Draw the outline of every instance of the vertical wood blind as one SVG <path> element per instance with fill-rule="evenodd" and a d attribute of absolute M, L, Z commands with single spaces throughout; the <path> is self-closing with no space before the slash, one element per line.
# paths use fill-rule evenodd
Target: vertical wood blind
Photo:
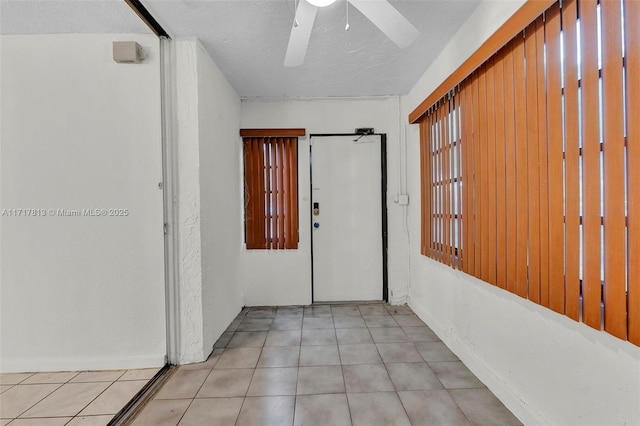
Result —
<path fill-rule="evenodd" d="M 297 137 L 245 136 L 243 140 L 244 146 L 245 195 L 245 232 L 247 249 L 298 249 L 298 200 L 297 177 Z"/>
<path fill-rule="evenodd" d="M 640 1 L 631 0 L 566 0 L 554 4 L 432 106 L 420 117 L 422 201 L 422 230 L 421 249 L 423 254 L 591 326 L 640 346 Z"/>

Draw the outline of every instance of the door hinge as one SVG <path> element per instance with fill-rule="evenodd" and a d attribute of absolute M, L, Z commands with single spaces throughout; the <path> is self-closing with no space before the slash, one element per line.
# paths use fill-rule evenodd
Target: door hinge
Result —
<path fill-rule="evenodd" d="M 164 223 L 163 226 L 163 232 L 166 236 L 168 233 L 168 223 Z"/>

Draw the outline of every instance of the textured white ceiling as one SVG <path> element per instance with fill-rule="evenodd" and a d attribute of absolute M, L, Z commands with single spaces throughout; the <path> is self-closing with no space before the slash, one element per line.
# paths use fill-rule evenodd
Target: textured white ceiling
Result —
<path fill-rule="evenodd" d="M 345 0 L 338 0 L 332 5 L 318 10 L 305 61 L 301 67 L 285 68 L 283 64 L 294 13 L 294 0 L 142 0 L 145 5 L 170 34 L 177 37 L 198 37 L 241 97 L 330 97 L 400 95 L 407 93 L 482 0 L 388 0 L 417 27 L 421 35 L 412 45 L 401 50 L 353 6 L 349 7 L 350 30 L 346 32 Z M 149 31 L 123 0 L 0 0 L 0 34 L 91 33 L 149 33 Z"/>
<path fill-rule="evenodd" d="M 152 33 L 123 0 L 0 0 L 0 34 L 45 34 L 68 33 L 136 33 L 147 34 Z"/>
<path fill-rule="evenodd" d="M 241 97 L 312 97 L 397 95 L 406 94 L 413 86 L 449 40 L 479 4 L 479 0 L 389 0 L 393 5 L 418 28 L 422 35 L 408 48 L 400 49 L 353 6 L 349 7 L 350 31 L 345 31 L 345 0 L 339 0 L 332 5 L 318 10 L 304 65 L 294 68 L 285 68 L 283 64 L 294 13 L 294 0 L 143 0 L 150 10 L 165 25 L 168 32 L 180 36 L 198 37 Z"/>

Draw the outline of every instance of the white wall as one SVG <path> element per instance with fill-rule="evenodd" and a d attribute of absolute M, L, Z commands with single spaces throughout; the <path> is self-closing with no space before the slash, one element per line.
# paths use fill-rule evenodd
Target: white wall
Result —
<path fill-rule="evenodd" d="M 53 217 L 49 211 L 46 217 L 1 217 L 0 256 L 0 310 L 1 326 L 0 371 L 26 371 L 128 368 L 162 366 L 166 352 L 163 260 L 162 193 L 157 184 L 162 180 L 161 159 L 159 75 L 159 48 L 157 37 L 137 35 L 28 35 L 0 37 L 1 72 L 0 83 L 1 209 L 129 209 L 127 217 Z M 111 57 L 113 40 L 135 40 L 145 48 L 147 59 L 143 64 L 116 64 Z"/>
<path fill-rule="evenodd" d="M 415 201 L 409 208 L 412 242 L 411 249 L 410 306 L 525 424 L 586 425 L 640 424 L 640 348 L 583 325 L 526 300 L 426 258 L 419 253 L 420 224 L 419 191 L 419 138 L 417 126 L 409 126 L 407 132 L 408 184 Z M 401 100 L 404 118 L 499 26 L 509 17 L 521 2 L 488 2 L 482 4 L 411 92 Z"/>
<path fill-rule="evenodd" d="M 241 102 L 238 96 L 204 48 L 198 44 L 197 55 L 199 80 L 198 91 L 199 95 L 200 169 L 200 189 L 202 220 L 201 234 L 202 260 L 204 343 L 205 352 L 212 349 L 213 345 L 242 308 L 243 304 L 240 293 L 237 276 L 239 258 L 238 251 L 242 243 L 241 236 L 242 199 L 235 179 L 241 172 L 239 158 L 241 151 L 239 136 Z"/>
<path fill-rule="evenodd" d="M 196 39 L 183 39 L 175 41 L 178 180 L 179 195 L 178 209 L 180 337 L 179 360 L 180 364 L 203 361 L 209 355 L 215 342 L 243 306 L 237 279 L 237 262 L 241 241 L 241 200 L 236 179 L 240 174 L 240 143 L 239 138 L 240 100 L 208 54 Z"/>
<path fill-rule="evenodd" d="M 201 243 L 199 135 L 197 45 L 193 40 L 176 40 L 174 44 L 176 70 L 175 75 L 176 95 L 175 99 L 177 160 L 178 201 L 177 224 L 179 266 L 178 264 L 179 345 L 178 363 L 198 362 L 204 360 L 202 294 L 202 262 Z"/>
<path fill-rule="evenodd" d="M 372 98 L 265 100 L 242 100 L 241 128 L 305 128 L 307 136 L 299 139 L 299 242 L 298 250 L 280 250 L 266 251 L 241 249 L 239 276 L 245 302 L 247 306 L 309 304 L 311 300 L 310 212 L 309 203 L 309 134 L 320 133 L 352 133 L 356 127 L 374 127 L 376 132 L 387 133 L 388 188 L 389 278 L 390 298 L 392 302 L 402 302 L 406 296 L 408 269 L 406 252 L 407 244 L 404 222 L 405 208 L 393 203 L 394 197 L 400 192 L 401 172 L 400 156 L 398 155 L 400 139 L 399 104 L 397 98 L 382 97 Z"/>

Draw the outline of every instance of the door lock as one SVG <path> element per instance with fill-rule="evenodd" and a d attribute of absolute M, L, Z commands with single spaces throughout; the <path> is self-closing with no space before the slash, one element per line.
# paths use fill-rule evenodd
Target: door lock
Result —
<path fill-rule="evenodd" d="M 314 216 L 318 216 L 320 213 L 319 207 L 319 203 L 315 202 L 313 204 L 313 214 Z"/>

